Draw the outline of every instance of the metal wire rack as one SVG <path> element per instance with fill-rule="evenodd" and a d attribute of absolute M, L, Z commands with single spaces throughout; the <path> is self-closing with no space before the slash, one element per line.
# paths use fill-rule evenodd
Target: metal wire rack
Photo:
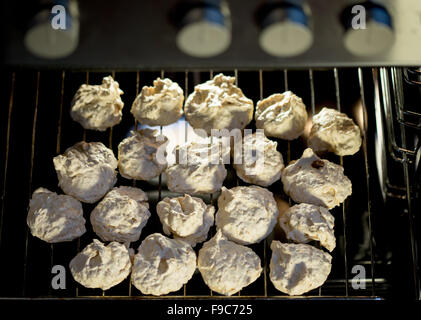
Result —
<path fill-rule="evenodd" d="M 274 288 L 268 278 L 270 252 L 269 245 L 271 240 L 279 236 L 276 230 L 262 243 L 251 246 L 262 259 L 263 275 L 253 284 L 239 292 L 236 298 L 315 299 L 380 299 L 390 295 L 390 259 L 377 255 L 373 227 L 373 183 L 370 151 L 369 128 L 375 116 L 372 110 L 367 108 L 366 102 L 368 69 L 333 69 L 318 70 L 212 70 L 206 71 L 186 70 L 181 72 L 165 71 L 108 72 L 98 71 L 26 71 L 8 72 L 8 108 L 3 108 L 6 114 L 1 212 L 0 241 L 1 255 L 14 260 L 10 266 L 2 266 L 9 272 L 11 284 L 0 292 L 1 296 L 65 298 L 117 298 L 146 299 L 157 298 L 143 295 L 133 287 L 129 278 L 117 286 L 106 291 L 82 288 L 71 277 L 67 264 L 84 246 L 91 242 L 95 235 L 88 225 L 87 233 L 77 240 L 67 243 L 47 244 L 31 236 L 26 224 L 26 215 L 29 200 L 34 189 L 43 185 L 59 193 L 51 158 L 80 140 L 91 141 L 101 141 L 116 152 L 118 144 L 130 130 L 139 126 L 129 112 L 130 105 L 143 85 L 151 85 L 153 78 L 166 76 L 179 83 L 187 96 L 197 84 L 213 77 L 215 71 L 236 76 L 236 82 L 254 102 L 272 93 L 290 90 L 301 96 L 308 107 L 310 118 L 323 106 L 333 107 L 354 117 L 361 128 L 363 136 L 363 144 L 360 152 L 350 158 L 327 155 L 328 159 L 342 165 L 353 183 L 354 194 L 339 207 L 332 210 L 336 220 L 335 232 L 339 243 L 333 254 L 333 267 L 331 275 L 323 286 L 300 297 L 290 297 L 281 293 Z M 125 105 L 122 123 L 102 133 L 87 131 L 71 120 L 68 111 L 73 94 L 81 83 L 99 83 L 102 77 L 111 73 L 125 93 L 123 97 Z M 164 175 L 154 181 L 130 181 L 120 177 L 117 184 L 137 186 L 147 192 L 152 211 L 152 217 L 142 232 L 141 240 L 151 232 L 163 232 L 154 211 L 156 203 L 164 196 L 174 196 L 166 188 Z M 158 299 L 187 298 L 191 299 L 228 298 L 210 291 L 202 281 L 200 274 L 196 272 L 192 279 L 179 291 Z M 289 142 L 278 140 L 278 148 L 283 155 L 286 163 L 301 156 L 305 146 L 305 139 Z M 51 286 L 51 268 L 57 264 L 65 265 L 68 277 L 66 290 L 53 290 Z M 186 141 L 192 138 L 192 128 L 182 119 L 176 129 L 160 127 L 160 131 L 171 139 L 176 132 Z M 405 174 L 407 178 L 410 152 L 404 145 L 398 146 L 389 139 L 392 149 L 400 152 Z M 291 200 L 283 193 L 281 183 L 276 183 L 269 188 L 280 202 L 292 204 Z M 233 169 L 228 168 L 229 172 L 227 180 L 224 184 L 228 187 L 246 184 L 237 178 Z M 357 278 L 362 287 L 354 288 L 355 276 L 353 269 L 354 265 L 363 265 L 367 273 Z M 400 69 L 381 68 L 380 75 L 390 71 L 393 75 L 395 92 L 399 86 Z M 410 183 L 406 178 L 407 209 L 412 217 Z M 218 193 L 202 197 L 206 202 L 215 205 Z M 411 233 L 413 258 L 416 262 L 415 234 Z M 391 91 L 386 80 L 382 78 L 381 85 L 385 93 Z M 94 206 L 84 204 L 84 213 L 86 219 Z M 414 262 L 414 280 L 418 282 L 416 266 Z M 140 242 L 131 245 L 136 249 Z M 373 77 L 379 70 L 373 69 Z M 385 104 L 390 102 L 386 94 Z M 389 111 L 390 104 L 384 110 Z"/>

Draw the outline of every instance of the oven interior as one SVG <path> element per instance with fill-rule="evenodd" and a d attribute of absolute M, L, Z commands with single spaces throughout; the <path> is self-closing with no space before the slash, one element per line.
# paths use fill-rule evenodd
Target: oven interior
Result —
<path fill-rule="evenodd" d="M 68 266 L 71 259 L 96 237 L 89 222 L 89 214 L 95 205 L 83 204 L 87 231 L 80 239 L 64 243 L 48 244 L 31 235 L 26 224 L 26 217 L 31 193 L 40 186 L 60 193 L 52 158 L 79 141 L 100 141 L 117 153 L 117 146 L 137 124 L 130 112 L 131 105 L 142 86 L 149 85 L 158 77 L 168 77 L 182 87 L 186 96 L 192 92 L 195 85 L 205 81 L 220 72 L 234 76 L 244 94 L 255 102 L 274 93 L 290 90 L 302 98 L 311 116 L 325 106 L 338 109 L 354 119 L 363 132 L 363 144 L 359 152 L 352 156 L 341 157 L 326 154 L 327 159 L 343 166 L 353 185 L 353 193 L 343 204 L 331 210 L 335 218 L 335 234 L 338 244 L 333 252 L 332 271 L 324 285 L 300 297 L 291 297 L 276 290 L 268 278 L 270 255 L 270 240 L 280 238 L 279 229 L 275 229 L 268 239 L 250 247 L 261 257 L 264 271 L 258 280 L 237 294 L 236 298 L 271 299 L 419 299 L 419 259 L 416 251 L 420 240 L 416 233 L 416 216 L 420 209 L 420 140 L 421 116 L 420 112 L 421 88 L 418 69 L 393 67 L 367 68 L 351 68 L 274 69 L 168 70 L 128 70 L 89 69 L 43 70 L 24 69 L 8 70 L 2 74 L 0 119 L 1 155 L 0 160 L 1 202 L 0 251 L 1 297 L 116 299 L 149 299 L 154 297 L 142 295 L 131 283 L 129 279 L 106 291 L 83 288 L 73 280 Z M 86 130 L 70 118 L 70 101 L 78 88 L 82 83 L 98 84 L 105 75 L 114 75 L 124 93 L 122 99 L 125 104 L 122 123 L 102 133 Z M 135 250 L 146 236 L 154 232 L 163 232 L 155 210 L 156 204 L 163 197 L 180 195 L 167 191 L 165 174 L 151 181 L 132 181 L 118 176 L 117 185 L 136 186 L 147 192 L 152 216 L 143 230 L 139 241 L 130 245 Z M 193 277 L 181 290 L 159 298 L 179 298 L 200 299 L 225 297 L 210 291 L 197 270 Z M 182 117 L 176 124 L 157 129 L 170 139 L 171 148 L 176 144 L 194 139 L 192 129 Z M 305 147 L 311 121 L 303 136 L 291 142 L 276 140 L 285 163 L 300 157 Z M 66 269 L 66 289 L 57 291 L 51 287 L 53 265 L 63 265 Z M 283 191 L 282 185 L 279 181 L 269 187 L 282 209 L 286 207 L 290 201 Z M 231 165 L 227 165 L 228 175 L 224 183 L 227 188 L 246 184 L 237 178 Z M 204 201 L 216 206 L 218 193 L 203 196 Z M 253 120 L 247 128 L 255 129 Z M 210 236 L 216 232 L 213 226 Z"/>

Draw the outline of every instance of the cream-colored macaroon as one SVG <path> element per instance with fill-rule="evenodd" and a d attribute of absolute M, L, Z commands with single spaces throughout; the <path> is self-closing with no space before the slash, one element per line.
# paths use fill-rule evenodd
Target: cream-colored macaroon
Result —
<path fill-rule="evenodd" d="M 144 86 L 132 105 L 131 112 L 136 119 L 142 124 L 153 126 L 165 126 L 175 122 L 182 116 L 183 112 L 182 108 L 184 99 L 183 91 L 177 83 L 167 78 L 157 78 L 153 83 L 153 87 Z"/>
<path fill-rule="evenodd" d="M 325 107 L 317 114 L 313 118 L 313 123 L 308 140 L 308 145 L 315 151 L 328 151 L 340 156 L 353 155 L 360 149 L 362 141 L 360 128 L 354 123 L 354 121 L 345 114 L 334 109 Z"/>
<path fill-rule="evenodd" d="M 213 238 L 203 244 L 203 247 L 199 250 L 198 259 L 198 268 L 205 282 L 211 290 L 224 295 L 233 295 L 256 280 L 262 272 L 261 261 L 258 255 L 251 249 L 245 246 L 237 244 L 225 238 L 220 229 Z"/>
<path fill-rule="evenodd" d="M 194 128 L 204 129 L 209 134 L 211 134 L 211 129 L 226 129 L 231 130 L 236 128 L 243 129 L 251 122 L 253 114 L 253 101 L 245 96 L 240 88 L 235 85 L 235 77 L 226 76 L 221 73 L 210 80 L 194 87 L 194 92 L 189 95 L 185 104 L 185 111 L 186 119 L 190 124 Z"/>
<path fill-rule="evenodd" d="M 72 101 L 70 114 L 71 114 L 72 119 L 78 122 L 86 129 L 103 131 L 120 123 L 122 116 L 122 111 L 124 104 L 121 99 L 123 92 L 119 87 L 118 82 L 113 80 L 112 76 L 108 76 L 103 78 L 101 85 L 93 85 L 83 84 L 77 91 Z"/>
<path fill-rule="evenodd" d="M 305 104 L 303 103 L 302 99 L 290 91 L 287 91 L 281 94 L 274 94 L 262 100 L 258 101 L 255 114 L 256 128 L 260 129 L 264 129 L 266 136 L 270 137 L 274 137 L 287 140 L 293 140 L 299 137 L 304 131 L 308 117 Z"/>
<path fill-rule="evenodd" d="M 116 176 L 117 160 L 114 155 L 113 151 L 100 142 L 86 142 L 82 141 L 67 149 L 63 154 L 56 156 L 53 160 L 60 187 L 66 194 L 70 195 L 83 202 L 89 203 L 93 203 L 99 200 L 113 187 L 117 180 Z"/>

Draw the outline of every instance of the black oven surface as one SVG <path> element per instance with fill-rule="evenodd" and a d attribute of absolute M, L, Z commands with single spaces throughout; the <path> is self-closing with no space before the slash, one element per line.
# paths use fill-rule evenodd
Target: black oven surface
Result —
<path fill-rule="evenodd" d="M 415 176 L 415 158 L 410 145 L 406 145 L 407 137 L 397 141 L 398 146 L 391 148 L 403 158 L 394 162 L 387 146 L 379 151 L 378 111 L 384 109 L 387 79 L 391 79 L 389 91 L 392 100 L 397 97 L 395 81 L 403 70 L 394 68 L 330 68 L 326 69 L 277 70 L 273 69 L 240 70 L 234 69 L 200 71 L 193 70 L 175 71 L 67 70 L 28 70 L 6 71 L 2 76 L 5 90 L 1 93 L 0 123 L 1 151 L 1 220 L 0 253 L 1 297 L 46 298 L 107 298 L 148 299 L 154 297 L 142 295 L 127 279 L 120 284 L 106 291 L 87 289 L 79 285 L 73 280 L 68 266 L 71 259 L 96 237 L 89 222 L 89 215 L 94 205 L 83 204 L 87 231 L 80 239 L 65 243 L 49 244 L 32 236 L 26 224 L 26 217 L 31 193 L 40 186 L 61 193 L 52 161 L 53 157 L 80 140 L 99 141 L 112 148 L 115 154 L 119 143 L 136 125 L 129 109 L 139 90 L 159 76 L 165 76 L 178 83 L 187 95 L 193 91 L 195 85 L 220 72 L 237 77 L 238 85 L 255 104 L 261 98 L 288 89 L 302 97 L 310 115 L 316 113 L 324 106 L 340 109 L 354 119 L 364 133 L 363 147 L 355 155 L 342 158 L 328 154 L 328 159 L 344 166 L 346 175 L 352 180 L 353 192 L 343 205 L 330 210 L 335 218 L 335 231 L 337 246 L 333 252 L 332 271 L 323 287 L 304 294 L 306 298 L 369 299 L 414 299 L 418 296 L 417 270 L 412 261 L 416 258 L 416 237 L 412 216 L 419 206 Z M 124 93 L 122 99 L 125 104 L 122 123 L 103 133 L 85 130 L 70 118 L 70 101 L 78 88 L 82 83 L 99 84 L 103 76 L 114 75 Z M 292 299 L 274 288 L 268 277 L 268 269 L 271 253 L 269 247 L 271 240 L 279 238 L 279 230 L 275 229 L 267 240 L 251 246 L 262 260 L 264 271 L 259 279 L 234 297 L 243 299 L 260 298 Z M 163 176 L 148 182 L 127 180 L 119 175 L 117 185 L 137 186 L 148 194 L 152 216 L 143 230 L 139 241 L 131 245 L 135 250 L 146 236 L 154 232 L 162 232 L 162 227 L 155 211 L 156 203 L 165 197 L 177 195 L 168 191 Z M 208 289 L 197 271 L 189 282 L 179 291 L 159 298 L 224 298 Z M 289 143 L 278 139 L 278 148 L 286 162 L 299 158 L 306 145 L 305 140 L 301 137 Z M 66 269 L 66 289 L 53 290 L 51 283 L 53 276 L 51 270 L 53 265 L 63 265 Z M 186 123 L 183 118 L 176 130 L 163 127 L 161 131 L 171 139 L 177 134 L 185 138 Z M 231 165 L 227 165 L 228 175 L 223 185 L 227 187 L 246 184 L 237 178 Z M 289 199 L 283 192 L 281 181 L 269 187 L 279 202 L 288 203 Z M 385 152 L 385 166 L 379 174 L 378 152 Z M 217 204 L 217 194 L 203 196 L 204 202 Z M 380 114 L 384 121 L 387 125 L 387 114 Z M 386 133 L 384 140 L 386 146 L 390 140 Z M 381 179 L 382 174 L 386 174 L 387 182 Z M 248 127 L 254 128 L 254 120 Z"/>

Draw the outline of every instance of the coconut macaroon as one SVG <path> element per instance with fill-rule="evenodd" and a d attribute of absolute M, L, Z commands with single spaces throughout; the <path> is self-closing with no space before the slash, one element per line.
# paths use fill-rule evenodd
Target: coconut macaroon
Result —
<path fill-rule="evenodd" d="M 142 124 L 153 126 L 164 126 L 175 122 L 182 116 L 183 112 L 182 107 L 184 99 L 183 91 L 178 84 L 167 78 L 163 79 L 157 78 L 153 83 L 153 87 L 144 86 L 132 105 L 131 112 L 136 119 Z"/>
<path fill-rule="evenodd" d="M 347 115 L 334 109 L 325 107 L 317 114 L 313 118 L 313 123 L 308 140 L 308 145 L 315 151 L 328 151 L 340 156 L 353 155 L 360 149 L 362 141 L 360 129 Z"/>
<path fill-rule="evenodd" d="M 107 128 L 112 127 L 120 122 L 122 118 L 122 110 L 124 106 L 120 96 L 124 93 L 119 87 L 118 82 L 113 80 L 112 76 L 108 76 L 103 78 L 101 85 L 93 85 L 83 84 L 77 91 L 72 101 L 70 114 L 71 114 L 72 119 L 78 122 L 86 129 L 105 131 Z"/>
<path fill-rule="evenodd" d="M 236 163 L 235 156 L 234 159 L 233 166 L 235 169 L 238 177 L 245 182 L 266 187 L 279 180 L 284 166 L 283 158 L 280 152 L 277 151 L 277 143 L 266 138 L 263 133 L 260 134 L 256 133 L 250 134 L 246 134 L 243 139 L 242 148 L 242 154 L 240 163 Z"/>
<path fill-rule="evenodd" d="M 203 129 L 209 134 L 211 134 L 211 129 L 226 129 L 231 130 L 235 128 L 242 129 L 252 120 L 253 110 L 253 102 L 244 95 L 241 89 L 235 85 L 235 77 L 226 76 L 222 74 L 218 74 L 213 79 L 194 87 L 194 92 L 190 94 L 185 103 L 185 113 L 186 119 L 193 128 L 198 128 Z"/>
<path fill-rule="evenodd" d="M 166 147 L 168 143 L 168 138 L 163 135 L 159 135 L 157 130 L 145 129 L 144 130 L 132 131 L 131 136 L 121 141 L 118 147 L 118 166 L 120 175 L 128 179 L 145 180 L 149 180 L 158 176 L 167 168 L 166 151 Z"/>
<path fill-rule="evenodd" d="M 70 261 L 70 270 L 73 277 L 76 281 L 85 287 L 90 288 L 98 288 L 106 290 L 122 282 L 130 273 L 132 264 L 129 249 L 123 244 L 116 242 L 111 242 L 106 246 L 95 238 L 92 243 L 87 246 Z"/>
<path fill-rule="evenodd" d="M 191 279 L 196 269 L 196 255 L 190 245 L 181 240 L 168 238 L 158 233 L 150 235 L 144 239 L 138 249 L 138 253 L 135 255 L 134 260 L 131 279 L 134 286 L 144 294 L 150 294 L 158 296 L 179 290 L 186 283 Z"/>
<path fill-rule="evenodd" d="M 117 180 L 116 175 L 117 161 L 111 149 L 107 148 L 100 142 L 91 142 L 89 143 L 82 141 L 69 148 L 61 155 L 56 156 L 53 160 L 55 169 L 58 177 L 60 187 L 66 194 L 70 195 L 83 202 L 90 203 L 94 203 L 100 199 L 113 187 Z"/>
<path fill-rule="evenodd" d="M 215 208 L 211 205 L 206 205 L 203 200 L 186 194 L 184 197 L 169 198 L 165 198 L 157 204 L 156 210 L 163 227 L 164 233 L 168 235 L 172 234 L 174 237 L 185 241 L 194 247 L 197 243 L 205 241 L 207 237 L 210 228 L 214 222 L 214 218 Z"/>
<path fill-rule="evenodd" d="M 228 239 L 241 244 L 249 244 L 258 243 L 269 235 L 272 231 L 276 223 L 279 214 L 277 205 L 272 193 L 267 189 L 256 186 L 240 186 L 230 189 L 222 188 L 221 194 L 218 200 L 218 211 L 216 215 L 216 225 Z"/>
<path fill-rule="evenodd" d="M 301 203 L 293 206 L 279 216 L 279 224 L 285 233 L 287 239 L 299 243 L 307 243 L 313 240 L 321 242 L 319 243 L 331 252 L 336 247 L 336 239 L 334 233 L 334 217 L 326 208 L 310 204 Z"/>
<path fill-rule="evenodd" d="M 86 232 L 85 223 L 83 216 L 83 211 L 81 203 L 73 197 L 66 195 L 59 195 L 44 188 L 38 188 L 33 194 L 29 204 L 29 211 L 27 217 L 27 223 L 30 229 L 32 235 L 40 239 L 49 243 L 54 243 L 67 241 L 71 241 L 79 237 Z"/>
<path fill-rule="evenodd" d="M 325 282 L 331 270 L 331 263 L 332 257 L 327 253 L 310 245 L 304 244 L 292 244 L 282 243 L 278 241 L 272 241 L 271 245 L 272 255 L 270 263 L 270 270 L 269 277 L 275 288 L 284 293 L 291 295 L 300 295 L 319 287 Z"/>
<path fill-rule="evenodd" d="M 264 129 L 266 136 L 270 137 L 274 137 L 287 140 L 293 140 L 299 137 L 303 133 L 308 117 L 306 107 L 301 98 L 300 98 L 290 91 L 287 91 L 281 94 L 274 94 L 262 100 L 258 101 L 255 114 L 256 128 Z"/>
<path fill-rule="evenodd" d="M 123 186 L 111 190 L 99 203 L 91 213 L 90 220 L 94 231 L 103 241 L 134 242 L 138 240 L 142 230 L 151 215 L 149 211 L 149 206 L 147 196 L 145 192 L 138 188 Z"/>
<path fill-rule="evenodd" d="M 219 229 L 215 236 L 210 240 L 204 243 L 198 254 L 198 268 L 205 282 L 211 290 L 224 295 L 233 295 L 256 280 L 262 272 L 261 261 L 258 255 L 250 248 L 235 243 L 226 239 Z"/>
<path fill-rule="evenodd" d="M 168 189 L 173 192 L 193 194 L 200 194 L 213 193 L 221 189 L 224 179 L 226 178 L 227 172 L 223 162 L 227 155 L 229 156 L 229 150 L 221 147 L 220 143 L 212 143 L 209 141 L 205 143 L 192 142 L 178 146 L 173 150 L 177 157 L 176 163 L 167 168 L 165 173 Z"/>
<path fill-rule="evenodd" d="M 282 181 L 285 193 L 291 197 L 296 203 L 307 203 L 325 207 L 330 209 L 342 203 L 352 192 L 352 186 L 351 182 L 344 174 L 344 168 L 341 166 L 324 159 L 320 159 L 310 148 L 307 148 L 300 159 L 292 161 L 282 172 Z"/>

